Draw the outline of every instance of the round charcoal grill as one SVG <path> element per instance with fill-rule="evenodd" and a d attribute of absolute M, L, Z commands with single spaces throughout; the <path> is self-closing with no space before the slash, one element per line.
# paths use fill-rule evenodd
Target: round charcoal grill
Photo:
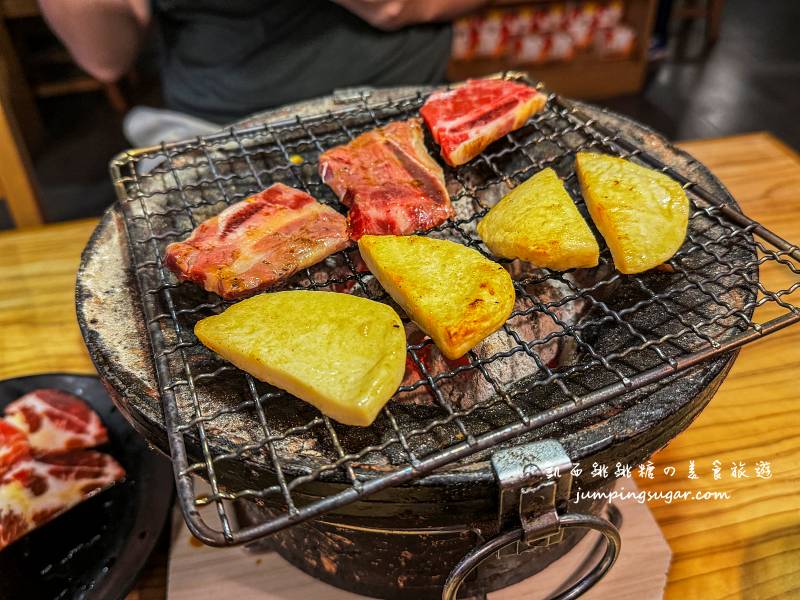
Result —
<path fill-rule="evenodd" d="M 392 598 L 452 596 L 462 578 L 461 594 L 482 594 L 531 576 L 571 549 L 589 527 L 603 531 L 611 542 L 604 558 L 573 592 L 585 591 L 614 561 L 615 529 L 602 517 L 603 500 L 570 502 L 577 490 L 609 490 L 614 481 L 590 477 L 592 463 L 639 465 L 692 422 L 718 388 L 741 345 L 800 319 L 794 300 L 800 282 L 774 292 L 758 284 L 758 265 L 774 260 L 797 282 L 798 250 L 740 214 L 731 196 L 703 166 L 653 132 L 618 115 L 551 96 L 545 111 L 469 164 L 444 171 L 458 218 L 428 234 L 458 240 L 486 252 L 473 230 L 477 220 L 505 191 L 548 165 L 556 169 L 583 210 L 573 170 L 574 152 L 586 148 L 626 156 L 665 169 L 684 183 L 694 204 L 686 244 L 664 268 L 633 277 L 615 273 L 605 249 L 598 269 L 561 274 L 508 263 L 519 299 L 513 316 L 492 343 L 476 348 L 461 365 L 436 363 L 429 339 L 409 336 L 409 378 L 372 427 L 340 426 L 304 403 L 247 376 L 202 347 L 191 333 L 194 322 L 225 307 L 218 297 L 175 280 L 160 264 L 165 244 L 185 237 L 197 223 L 274 181 L 283 181 L 337 207 L 336 199 L 315 174 L 318 153 L 390 120 L 414 116 L 429 90 L 357 91 L 265 113 L 214 136 L 122 154 L 111 164 L 120 202 L 107 211 L 84 252 L 77 285 L 78 317 L 89 350 L 118 407 L 151 443 L 172 455 L 181 506 L 191 531 L 209 545 L 248 543 L 269 546 L 303 570 L 333 585 L 375 597 Z M 386 296 L 349 249 L 289 280 L 287 287 L 349 291 L 386 301 Z M 195 490 L 195 476 L 208 480 L 210 492 Z M 762 322 L 757 319 L 763 305 L 771 308 Z M 581 475 L 569 475 L 574 464 L 582 466 Z M 198 508 L 211 504 L 211 516 Z"/>

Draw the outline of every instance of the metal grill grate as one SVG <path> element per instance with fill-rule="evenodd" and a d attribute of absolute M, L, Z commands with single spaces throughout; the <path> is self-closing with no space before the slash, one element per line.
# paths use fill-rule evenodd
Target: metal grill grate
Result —
<path fill-rule="evenodd" d="M 318 153 L 388 121 L 415 116 L 426 95 L 420 94 L 373 104 L 365 97 L 347 109 L 217 134 L 122 155 L 112 163 L 149 331 L 182 509 L 192 532 L 211 545 L 247 542 L 486 450 L 525 433 L 654 382 L 800 320 L 800 251 L 707 192 L 627 139 L 586 117 L 568 101 L 551 95 L 545 110 L 467 165 L 444 171 L 458 217 L 425 234 L 453 239 L 489 255 L 475 232 L 476 223 L 505 191 L 547 166 L 555 168 L 585 213 L 572 165 L 577 149 L 594 149 L 626 157 L 663 170 L 682 183 L 692 199 L 689 234 L 683 247 L 664 268 L 638 276 L 624 276 L 614 271 L 605 247 L 597 270 L 561 273 L 510 264 L 517 294 L 516 310 L 500 332 L 457 364 L 430 358 L 437 352 L 428 338 L 410 337 L 408 349 L 410 375 L 371 428 L 343 427 L 285 393 L 253 379 L 204 348 L 191 333 L 195 321 L 226 308 L 226 303 L 191 284 L 180 283 L 162 265 L 165 245 L 186 237 L 196 225 L 225 207 L 279 180 L 340 209 L 336 198 L 317 176 Z M 286 288 L 346 290 L 381 301 L 390 301 L 350 248 L 291 278 Z M 255 526 L 237 529 L 225 501 L 240 498 L 263 498 L 274 510 L 274 518 Z M 785 274 L 780 289 L 770 290 L 758 281 L 758 269 L 770 264 Z M 314 482 L 337 482 L 336 491 L 311 499 L 301 491 Z M 211 492 L 196 498 L 193 475 L 208 479 Z M 199 513 L 202 505 L 215 507 L 215 514 Z"/>

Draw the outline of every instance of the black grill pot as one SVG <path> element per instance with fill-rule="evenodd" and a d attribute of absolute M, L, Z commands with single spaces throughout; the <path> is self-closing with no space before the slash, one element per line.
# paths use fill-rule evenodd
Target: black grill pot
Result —
<path fill-rule="evenodd" d="M 311 521 L 297 524 L 256 543 L 255 547 L 269 546 L 304 571 L 332 585 L 361 594 L 383 598 L 438 598 L 450 570 L 469 552 L 498 533 L 499 489 L 488 451 L 476 455 L 408 484 L 385 490 Z M 77 305 L 79 322 L 90 353 L 105 384 L 120 410 L 154 446 L 166 452 L 168 447 L 151 352 L 134 277 L 128 261 L 124 226 L 117 206 L 112 206 L 105 214 L 85 250 L 77 281 Z M 712 360 L 531 433 L 511 445 L 542 439 L 558 440 L 573 463 L 580 463 L 583 473 L 573 481 L 572 490 L 609 489 L 614 479 L 594 479 L 589 475 L 594 462 L 608 464 L 612 473 L 617 462 L 636 466 L 686 428 L 709 401 L 730 368 L 736 355 L 730 354 Z M 461 594 L 476 595 L 501 588 L 533 575 L 570 550 L 580 539 L 585 530 L 569 529 L 561 542 L 520 554 L 487 560 L 464 584 Z M 720 183 L 700 164 L 647 129 L 628 120 L 586 105 L 581 106 L 590 116 L 647 146 L 661 160 L 684 171 L 717 197 L 736 205 Z M 222 484 L 259 486 L 275 479 L 264 463 L 252 458 L 227 462 L 216 470 Z M 323 497 L 346 487 L 346 481 L 316 482 L 295 490 L 295 501 Z M 272 511 L 269 504 L 239 500 L 235 510 L 241 523 L 259 522 Z M 255 119 L 280 118 L 289 114 L 318 112 L 325 100 L 299 104 Z M 561 505 L 562 511 L 599 515 L 604 508 L 601 502 Z M 743 262 L 756 256 L 746 246 L 738 245 L 730 251 L 743 254 Z M 202 456 L 190 437 L 187 442 L 191 463 Z M 367 463 L 359 473 L 368 478 L 371 467 Z M 536 400 L 547 405 L 547 397 Z M 749 300 L 742 296 L 740 307 Z"/>

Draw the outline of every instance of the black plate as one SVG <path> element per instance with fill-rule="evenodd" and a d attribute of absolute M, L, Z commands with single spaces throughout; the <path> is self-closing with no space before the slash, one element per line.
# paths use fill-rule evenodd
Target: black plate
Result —
<path fill-rule="evenodd" d="M 59 374 L 47 374 L 0 381 L 0 411 L 10 402 L 27 392 L 40 388 L 56 388 L 75 394 L 83 399 L 99 414 L 109 433 L 109 443 L 97 448 L 115 457 L 127 471 L 124 481 L 82 503 L 14 543 L 0 553 L 0 600 L 54 599 L 111 600 L 124 597 L 131 588 L 163 529 L 173 501 L 173 483 L 171 467 L 167 459 L 149 448 L 116 409 L 99 380 L 94 377 Z"/>

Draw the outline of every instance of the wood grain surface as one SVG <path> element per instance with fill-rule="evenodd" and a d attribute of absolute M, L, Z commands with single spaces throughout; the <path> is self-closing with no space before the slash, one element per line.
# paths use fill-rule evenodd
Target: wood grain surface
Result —
<path fill-rule="evenodd" d="M 708 490 L 729 491 L 730 500 L 655 502 L 649 504 L 674 553 L 666 597 L 674 600 L 738 598 L 757 599 L 800 598 L 800 382 L 800 326 L 794 326 L 743 349 L 726 381 L 695 423 L 653 458 L 657 470 L 672 465 L 679 471 L 673 479 L 657 473 L 653 480 L 636 480 L 644 490 Z M 711 168 L 732 193 L 746 213 L 781 236 L 796 243 L 800 242 L 800 157 L 766 133 L 685 143 L 681 146 Z M 769 263 L 760 271 L 760 278 L 767 288 L 775 289 L 790 282 L 784 269 Z M 754 465 L 760 460 L 771 462 L 772 479 L 755 478 Z M 746 479 L 733 479 L 730 470 L 733 461 L 746 463 Z M 695 460 L 698 479 L 686 479 L 689 460 Z M 713 481 L 712 461 L 721 461 L 721 479 Z"/>
<path fill-rule="evenodd" d="M 81 252 L 96 224 L 93 219 L 0 233 L 0 378 L 47 372 L 95 373 L 94 368 L 84 346 L 77 324 L 74 299 L 75 280 Z"/>
<path fill-rule="evenodd" d="M 669 577 L 667 599 L 800 598 L 800 407 L 800 326 L 784 330 L 743 350 L 728 379 L 697 421 L 654 458 L 656 474 L 653 480 L 635 479 L 642 489 L 655 492 L 672 490 L 729 491 L 730 500 L 654 502 L 649 503 L 674 553 Z M 73 285 L 81 251 L 95 224 L 91 220 L 0 233 L 0 378 L 51 371 L 90 373 L 94 371 L 78 333 L 73 300 Z M 683 147 L 709 166 L 735 196 L 746 213 L 789 240 L 800 241 L 800 157 L 768 134 L 755 134 L 736 137 L 683 143 Z M 167 582 L 153 584 L 153 568 L 164 566 L 155 562 L 146 586 L 135 593 L 138 598 L 164 598 Z M 787 280 L 767 264 L 760 276 L 767 286 L 784 285 Z M 772 479 L 756 479 L 753 466 L 760 460 L 771 462 Z M 746 463 L 747 479 L 731 479 L 730 466 L 733 461 Z M 722 479 L 712 480 L 711 462 L 721 461 Z M 687 479 L 688 461 L 694 460 L 699 479 Z M 675 466 L 675 477 L 664 476 L 663 467 Z"/>

